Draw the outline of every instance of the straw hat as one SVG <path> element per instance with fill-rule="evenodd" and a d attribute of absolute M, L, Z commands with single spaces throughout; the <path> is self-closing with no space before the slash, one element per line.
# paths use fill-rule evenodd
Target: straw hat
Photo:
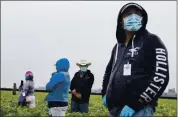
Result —
<path fill-rule="evenodd" d="M 81 61 L 76 63 L 77 66 L 90 66 L 91 64 L 92 63 L 85 60 L 81 60 Z"/>

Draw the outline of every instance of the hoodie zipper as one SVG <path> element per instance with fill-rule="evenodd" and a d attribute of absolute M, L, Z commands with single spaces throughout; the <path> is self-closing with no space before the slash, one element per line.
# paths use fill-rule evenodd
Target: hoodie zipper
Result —
<path fill-rule="evenodd" d="M 123 62 L 124 56 L 125 58 L 125 54 L 127 51 L 129 46 L 127 44 L 126 47 L 123 51 L 122 49 L 122 55 L 121 53 L 122 57 L 121 60 L 118 66 L 118 68 L 119 70 L 121 66 L 120 66 Z M 117 61 L 118 56 L 117 58 L 118 54 L 117 56 L 118 52 L 118 42 L 117 45 L 117 49 L 116 54 L 115 61 L 112 71 L 112 73 L 114 69 Z M 134 42 L 133 42 L 136 36 L 134 35 L 132 39 L 132 50 L 134 47 Z M 131 57 L 133 57 L 133 52 L 132 55 Z M 125 46 L 125 45 L 124 44 L 124 46 Z"/>
<path fill-rule="evenodd" d="M 113 74 L 111 81 L 111 84 L 109 85 L 112 85 L 114 81 L 113 77 L 114 79 L 116 74 L 114 73 L 113 72 L 115 68 L 117 61 L 118 57 L 117 56 L 118 52 L 118 48 L 119 46 L 117 42 L 117 48 L 115 58 L 115 62 L 111 72 L 111 74 Z M 118 70 L 119 70 L 121 66 L 119 65 L 121 65 L 123 60 L 125 56 L 124 56 L 126 52 L 127 51 L 129 46 L 128 45 L 125 47 L 126 48 L 122 50 L 122 54 L 120 55 L 123 55 L 120 62 L 118 66 Z M 108 90 L 112 89 L 110 88 L 112 87 L 107 87 L 106 92 L 108 92 Z M 133 40 L 135 37 L 134 35 Z M 121 44 L 121 46 L 122 46 L 122 45 Z M 124 46 L 125 46 L 125 45 L 124 44 Z M 116 69 L 117 69 L 117 68 L 116 67 Z"/>

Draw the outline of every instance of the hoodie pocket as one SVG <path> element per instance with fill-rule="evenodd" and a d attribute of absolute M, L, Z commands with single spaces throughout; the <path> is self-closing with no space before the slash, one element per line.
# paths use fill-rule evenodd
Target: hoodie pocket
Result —
<path fill-rule="evenodd" d="M 115 82 L 112 90 L 112 97 L 114 98 L 112 98 L 115 103 L 118 104 L 122 104 L 122 102 L 123 102 L 125 97 L 125 93 L 126 83 L 122 81 L 123 82 Z"/>

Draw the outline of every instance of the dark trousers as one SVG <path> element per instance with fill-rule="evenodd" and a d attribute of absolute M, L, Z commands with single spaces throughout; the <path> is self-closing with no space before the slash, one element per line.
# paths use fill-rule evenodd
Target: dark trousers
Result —
<path fill-rule="evenodd" d="M 71 100 L 71 111 L 74 112 L 88 113 L 88 103 L 83 103 L 81 104 Z"/>

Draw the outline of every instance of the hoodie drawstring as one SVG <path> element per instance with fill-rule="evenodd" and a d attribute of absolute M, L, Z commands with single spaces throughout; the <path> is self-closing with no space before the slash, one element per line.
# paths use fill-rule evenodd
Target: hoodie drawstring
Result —
<path fill-rule="evenodd" d="M 115 58 L 114 63 L 112 67 L 112 72 L 116 63 L 118 51 L 118 44 L 117 42 L 116 49 Z"/>
<path fill-rule="evenodd" d="M 134 34 L 132 41 L 132 46 L 131 53 L 131 57 L 134 57 L 135 48 L 134 47 L 134 40 L 136 36 Z M 112 72 L 116 63 L 118 51 L 118 46 L 119 44 L 117 42 L 116 49 L 115 58 L 113 67 L 112 68 Z"/>
<path fill-rule="evenodd" d="M 131 57 L 134 57 L 134 50 L 135 52 L 134 44 L 135 34 L 132 40 L 132 46 L 131 53 Z"/>
<path fill-rule="evenodd" d="M 116 50 L 115 59 L 114 63 L 116 63 L 118 51 L 118 44 L 117 42 Z"/>

